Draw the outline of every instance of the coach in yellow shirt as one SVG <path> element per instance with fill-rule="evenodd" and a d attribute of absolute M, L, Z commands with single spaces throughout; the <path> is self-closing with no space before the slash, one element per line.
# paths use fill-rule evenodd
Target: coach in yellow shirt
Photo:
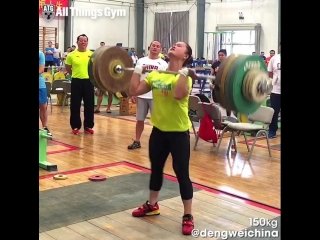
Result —
<path fill-rule="evenodd" d="M 145 67 L 141 66 L 136 67 L 131 80 L 130 89 L 130 93 L 134 96 L 142 95 L 152 90 L 153 96 L 153 110 L 151 116 L 151 122 L 153 126 L 149 141 L 149 154 L 151 165 L 151 176 L 149 185 L 150 191 L 150 197 L 146 202 L 131 214 L 135 217 L 158 215 L 160 212 L 159 207 L 157 202 L 160 189 L 161 189 L 163 180 L 163 169 L 168 156 L 171 152 L 173 164 L 173 168 L 178 180 L 180 187 L 180 192 L 184 207 L 184 213 L 182 219 L 182 233 L 186 235 L 190 235 L 194 227 L 193 218 L 191 211 L 193 192 L 192 184 L 189 176 L 190 142 L 189 130 L 191 125 L 188 114 L 188 106 L 189 94 L 191 90 L 192 80 L 189 76 L 195 74 L 184 67 L 192 54 L 192 49 L 186 42 L 178 42 L 169 50 L 169 63 L 168 70 L 180 73 L 176 75 L 160 73 L 155 71 L 150 73 L 144 81 L 140 81 L 140 77 L 145 71 Z"/>
<path fill-rule="evenodd" d="M 88 42 L 88 37 L 84 34 L 77 36 L 77 42 L 78 48 L 72 52 L 68 54 L 65 63 L 67 72 L 72 76 L 71 87 L 71 95 L 70 118 L 70 123 L 72 130 L 72 134 L 78 134 L 81 128 L 82 124 L 80 114 L 81 105 L 82 99 L 84 104 L 84 130 L 86 133 L 93 134 L 94 120 L 94 87 L 89 79 L 88 70 L 88 65 L 90 58 L 93 53 L 89 50 L 87 50 Z"/>

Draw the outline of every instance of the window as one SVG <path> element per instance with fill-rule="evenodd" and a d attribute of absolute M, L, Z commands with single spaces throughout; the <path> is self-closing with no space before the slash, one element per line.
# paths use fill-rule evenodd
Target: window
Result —
<path fill-rule="evenodd" d="M 251 44 L 255 44 L 256 43 L 255 36 L 256 38 L 255 33 L 256 33 L 253 29 L 251 32 L 250 30 L 250 42 Z"/>
<path fill-rule="evenodd" d="M 232 37 L 232 43 L 235 44 L 254 44 L 255 42 L 255 31 L 253 30 L 243 30 L 241 31 L 235 31 Z"/>
<path fill-rule="evenodd" d="M 229 32 L 227 33 L 225 33 L 221 34 L 221 38 L 222 38 L 221 40 L 222 44 L 231 44 L 232 40 L 232 34 L 234 33 Z"/>
<path fill-rule="evenodd" d="M 238 54 L 251 55 L 253 51 L 254 53 L 255 51 L 255 45 L 232 45 L 233 49 L 232 49 L 234 54 Z"/>
<path fill-rule="evenodd" d="M 253 51 L 254 52 L 260 53 L 260 40 L 261 24 L 257 23 L 258 24 L 251 24 L 247 25 L 235 24 L 226 25 L 228 24 L 217 25 L 216 29 L 220 32 L 220 36 L 217 40 L 219 44 L 220 49 L 225 49 L 228 51 L 228 55 L 233 54 L 247 54 L 251 55 Z M 218 49 L 214 49 L 215 55 L 217 55 Z"/>
<path fill-rule="evenodd" d="M 229 45 L 222 45 L 221 49 L 226 49 L 227 53 L 227 56 L 231 55 L 232 53 L 231 45 L 227 44 Z"/>

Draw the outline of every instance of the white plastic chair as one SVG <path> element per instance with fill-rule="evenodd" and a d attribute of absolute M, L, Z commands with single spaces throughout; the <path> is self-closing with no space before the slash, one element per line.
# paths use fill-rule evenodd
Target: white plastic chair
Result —
<path fill-rule="evenodd" d="M 71 82 L 67 81 L 63 81 L 62 83 L 63 89 L 64 95 L 65 93 L 63 100 L 61 111 L 61 113 L 62 113 L 65 106 L 67 102 L 67 101 L 71 96 Z M 69 104 L 68 105 L 69 107 Z"/>
<path fill-rule="evenodd" d="M 217 132 L 217 135 L 220 135 L 219 132 L 221 128 L 222 124 L 222 117 L 220 109 L 216 104 L 212 103 L 207 103 L 199 102 L 198 105 L 197 117 L 201 120 L 205 115 L 204 109 L 207 112 L 214 124 L 214 126 Z M 199 136 L 197 133 L 196 138 L 196 140 L 194 146 L 194 151 L 196 148 L 199 140 Z"/>
<path fill-rule="evenodd" d="M 194 122 L 200 122 L 200 119 L 197 114 L 198 110 L 199 106 L 198 103 L 201 101 L 199 97 L 191 95 L 189 97 L 189 103 L 188 101 L 189 107 L 189 111 L 191 110 L 195 112 L 196 114 L 197 115 L 190 115 L 189 113 L 189 118 L 192 124 L 192 126 L 195 138 L 197 137 L 197 132 L 194 125 Z"/>
<path fill-rule="evenodd" d="M 273 117 L 274 111 L 271 107 L 261 106 L 255 113 L 248 115 L 248 119 L 251 123 L 227 123 L 226 127 L 223 130 L 220 137 L 216 150 L 215 154 L 217 154 L 219 150 L 221 144 L 222 138 L 225 132 L 229 131 L 232 133 L 230 138 L 228 147 L 226 155 L 228 155 L 233 141 L 235 148 L 236 153 L 237 151 L 235 137 L 235 133 L 240 130 L 243 134 L 249 154 L 247 160 L 249 161 L 250 159 L 257 140 L 261 136 L 265 136 L 267 143 L 269 153 L 269 157 L 271 157 L 271 152 L 270 145 L 268 137 L 268 129 Z M 256 132 L 255 138 L 251 148 L 249 146 L 246 134 L 244 133 L 251 133 Z M 265 124 L 263 125 L 258 125 L 253 123 L 258 122 Z"/>

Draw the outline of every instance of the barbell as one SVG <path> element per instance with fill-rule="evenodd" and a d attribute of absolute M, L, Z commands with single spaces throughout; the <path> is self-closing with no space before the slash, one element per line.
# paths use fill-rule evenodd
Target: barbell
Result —
<path fill-rule="evenodd" d="M 215 79 L 215 93 L 221 106 L 228 110 L 232 110 L 240 113 L 249 114 L 255 112 L 266 99 L 272 88 L 265 64 L 260 56 L 248 55 L 238 55 L 232 54 L 220 64 L 219 70 L 215 78 L 207 75 L 196 75 L 200 78 L 204 78 L 208 80 Z M 90 58 L 88 66 L 88 71 L 90 80 L 94 86 L 102 91 L 123 92 L 128 92 L 131 77 L 134 70 L 133 66 L 133 62 L 127 51 L 119 47 L 100 47 L 94 52 Z M 172 74 L 180 74 L 177 72 L 156 70 L 161 73 Z M 148 72 L 155 70 L 145 70 Z"/>

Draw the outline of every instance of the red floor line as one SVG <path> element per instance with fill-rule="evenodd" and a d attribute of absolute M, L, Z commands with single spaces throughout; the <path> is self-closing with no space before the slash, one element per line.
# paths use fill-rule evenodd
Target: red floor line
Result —
<path fill-rule="evenodd" d="M 50 178 L 58 174 L 68 175 L 71 174 L 79 173 L 83 172 L 90 171 L 98 169 L 106 168 L 116 166 L 125 165 L 124 162 L 118 162 L 116 163 L 112 163 L 101 165 L 96 166 L 92 167 L 88 167 L 77 169 L 61 172 L 57 172 L 50 174 L 39 176 L 39 180 L 44 179 Z"/>
<path fill-rule="evenodd" d="M 266 138 L 264 137 L 259 137 L 258 139 L 257 137 L 257 142 L 260 141 L 266 140 Z M 248 140 L 249 143 L 253 143 L 254 142 L 254 138 L 252 138 Z M 238 141 L 245 144 L 245 140 L 241 141 Z M 277 137 L 281 137 L 281 135 L 277 135 Z"/>
<path fill-rule="evenodd" d="M 254 145 L 261 148 L 269 149 L 268 148 L 268 147 L 263 145 L 257 144 Z M 270 147 L 271 150 L 280 151 L 281 151 L 281 149 L 272 147 Z M 246 144 L 245 141 L 240 141 L 242 142 L 237 142 L 241 144 Z M 253 142 L 249 142 L 248 140 L 249 145 L 252 146 L 253 144 Z"/>
<path fill-rule="evenodd" d="M 59 150 L 53 151 L 48 151 L 47 154 L 48 155 L 62 153 L 78 150 L 82 149 L 80 148 L 75 146 L 60 142 L 60 141 L 53 140 L 49 140 L 49 142 L 53 143 L 54 145 L 58 145 L 68 148 L 68 149 Z"/>
<path fill-rule="evenodd" d="M 228 197 L 235 200 L 240 201 L 246 204 L 260 208 L 279 214 L 281 213 L 281 210 L 268 205 L 264 204 L 254 201 L 238 196 L 233 194 L 206 186 L 201 184 L 195 183 L 193 181 L 193 186 L 196 188 L 210 192 L 221 196 Z M 127 162 L 124 162 L 127 166 L 138 169 L 145 172 L 150 172 L 150 169 L 131 163 Z M 169 180 L 177 182 L 177 178 L 174 176 L 168 174 L 164 174 L 164 177 Z"/>
<path fill-rule="evenodd" d="M 276 208 L 263 204 L 250 200 L 219 190 L 196 183 L 193 183 L 193 187 L 210 192 L 214 194 L 230 198 L 244 203 L 253 206 L 272 212 L 279 214 L 282 213 L 280 209 Z M 44 179 L 50 178 L 58 174 L 63 174 L 65 175 L 78 173 L 95 170 L 115 166 L 119 166 L 123 165 L 134 168 L 138 170 L 140 170 L 144 172 L 150 173 L 150 169 L 131 163 L 124 161 L 122 162 L 112 163 L 91 167 L 89 167 L 62 172 L 45 175 L 39 176 L 39 180 Z M 164 177 L 169 180 L 177 182 L 177 178 L 174 176 L 168 174 L 164 174 Z"/>
<path fill-rule="evenodd" d="M 57 154 L 60 153 L 64 153 L 74 151 L 79 149 L 64 149 L 62 150 L 51 151 L 47 152 L 47 155 Z"/>
<path fill-rule="evenodd" d="M 68 148 L 76 150 L 76 149 L 80 149 L 81 148 L 68 144 L 55 140 L 47 140 L 50 142 L 56 145 L 60 145 Z"/>
<path fill-rule="evenodd" d="M 263 136 L 262 138 L 258 138 L 256 142 L 255 146 L 263 148 L 268 149 L 268 147 L 260 144 L 256 144 L 260 141 L 266 140 Z M 254 138 L 249 140 L 248 141 L 249 144 L 251 147 L 254 141 Z M 271 150 L 280 151 L 281 151 L 281 147 L 280 149 L 278 148 L 270 147 Z M 245 140 L 241 141 L 237 142 L 241 144 L 246 144 Z M 280 135 L 279 136 L 280 138 Z"/>
<path fill-rule="evenodd" d="M 136 122 L 136 120 L 132 119 L 124 118 L 116 117 L 111 115 L 107 115 L 99 113 L 96 113 L 97 115 L 109 118 L 117 119 L 126 121 L 131 122 Z M 147 122 L 145 122 L 145 125 L 151 125 Z"/>
<path fill-rule="evenodd" d="M 263 145 L 257 144 L 255 144 L 256 147 L 265 148 L 263 149 L 268 149 L 268 147 Z M 280 151 L 281 151 L 281 149 L 270 147 L 271 150 Z M 250 147 L 251 146 L 254 145 L 249 143 Z M 240 144 L 244 144 L 246 143 L 242 143 Z"/>
<path fill-rule="evenodd" d="M 121 120 L 123 120 L 129 122 L 135 122 L 137 121 L 133 119 L 121 118 L 118 117 L 105 115 L 100 113 L 101 114 L 97 113 L 96 113 L 97 115 L 105 117 L 110 118 Z M 151 126 L 151 124 L 147 122 L 145 122 L 145 125 Z M 194 134 L 194 132 L 192 131 L 190 131 L 190 134 Z"/>

